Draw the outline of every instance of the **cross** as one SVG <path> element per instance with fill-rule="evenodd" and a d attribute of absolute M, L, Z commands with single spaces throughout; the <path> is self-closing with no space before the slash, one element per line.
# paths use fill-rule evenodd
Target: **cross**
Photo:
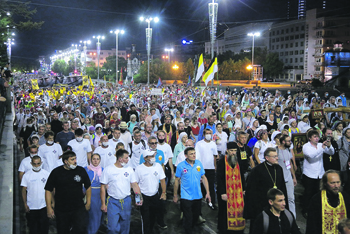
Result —
<path fill-rule="evenodd" d="M 332 156 L 329 157 L 330 163 L 332 159 Z"/>

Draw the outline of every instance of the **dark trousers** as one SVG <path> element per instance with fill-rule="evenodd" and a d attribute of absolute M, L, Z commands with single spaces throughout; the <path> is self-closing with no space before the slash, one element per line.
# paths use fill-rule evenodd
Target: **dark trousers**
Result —
<path fill-rule="evenodd" d="M 29 232 L 31 234 L 48 234 L 49 228 L 49 220 L 47 216 L 47 210 L 45 206 L 44 208 L 37 210 L 30 210 L 27 217 L 28 217 L 27 222 L 28 220 Z"/>
<path fill-rule="evenodd" d="M 303 203 L 303 208 L 302 212 L 304 213 L 308 211 L 308 207 L 310 203 L 312 197 L 319 191 L 320 191 L 320 179 L 315 179 L 307 177 L 304 173 L 303 175 L 303 179 L 302 181 L 305 189 L 304 192 L 303 200 L 304 204 Z"/>
<path fill-rule="evenodd" d="M 153 233 L 153 228 L 157 217 L 158 220 L 161 214 L 162 216 L 162 206 L 159 194 L 158 193 L 153 196 L 147 196 L 143 194 L 142 195 L 143 199 L 143 203 L 141 207 L 140 208 L 142 218 L 143 232 L 145 234 L 149 234 Z"/>
<path fill-rule="evenodd" d="M 191 234 L 194 224 L 196 223 L 201 212 L 201 199 L 195 200 L 191 200 L 181 199 L 180 202 L 181 211 L 183 212 L 183 224 L 185 231 L 186 234 Z"/>
<path fill-rule="evenodd" d="M 86 232 L 87 226 L 87 222 L 88 214 L 85 208 L 85 206 L 82 206 L 82 207 L 72 211 L 67 211 L 69 212 L 55 210 L 56 219 L 57 227 L 57 233 L 60 234 L 85 234 Z"/>
<path fill-rule="evenodd" d="M 211 199 L 212 204 L 215 204 L 216 195 L 215 192 L 215 170 L 213 169 L 205 169 L 205 175 L 208 181 L 209 191 Z M 204 198 L 206 194 L 206 191 L 203 183 L 202 185 L 202 193 Z"/>

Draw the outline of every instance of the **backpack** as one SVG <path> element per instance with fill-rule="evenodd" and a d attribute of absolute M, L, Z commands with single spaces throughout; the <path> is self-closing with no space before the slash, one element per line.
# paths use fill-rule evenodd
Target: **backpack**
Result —
<path fill-rule="evenodd" d="M 131 157 L 133 152 L 132 149 L 132 142 L 129 143 L 130 153 L 130 157 Z M 141 140 L 142 145 L 143 143 L 144 148 L 146 148 L 146 144 L 144 140 L 142 138 Z"/>
<path fill-rule="evenodd" d="M 266 234 L 268 230 L 269 224 L 269 215 L 264 211 L 262 212 L 263 218 L 263 233 Z M 286 209 L 285 208 L 284 212 L 288 219 L 290 223 L 290 227 L 292 228 L 293 221 L 293 217 L 290 211 Z"/>

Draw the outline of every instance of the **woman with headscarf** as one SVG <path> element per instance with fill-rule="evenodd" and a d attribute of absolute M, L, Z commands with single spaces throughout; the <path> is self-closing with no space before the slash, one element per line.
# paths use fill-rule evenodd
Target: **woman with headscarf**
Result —
<path fill-rule="evenodd" d="M 158 115 L 156 114 L 155 113 L 152 117 L 152 121 L 151 123 L 153 127 L 152 130 L 153 133 L 158 131 L 160 125 L 160 121 Z"/>
<path fill-rule="evenodd" d="M 289 119 L 288 115 L 284 115 L 282 118 L 282 122 L 281 120 L 278 124 L 278 126 L 277 130 L 281 130 L 280 131 L 285 127 L 283 126 L 288 125 L 288 121 Z"/>
<path fill-rule="evenodd" d="M 271 143 L 275 149 L 279 144 L 280 142 L 279 143 L 279 139 L 282 135 L 280 131 L 274 131 L 271 136 Z"/>
<path fill-rule="evenodd" d="M 199 111 L 199 115 L 198 122 L 202 125 L 208 123 L 208 119 L 204 117 L 206 116 L 205 115 L 203 111 L 201 111 L 200 113 Z"/>
<path fill-rule="evenodd" d="M 177 129 L 177 125 L 179 122 L 183 122 L 183 118 L 181 118 L 181 112 L 178 110 L 177 109 L 175 113 L 175 117 L 172 121 L 172 123 Z"/>
<path fill-rule="evenodd" d="M 254 134 L 256 130 L 259 126 L 259 122 L 256 118 L 251 124 L 249 128 L 248 130 L 247 128 L 248 140 L 248 141 L 255 136 L 254 135 Z"/>
<path fill-rule="evenodd" d="M 174 163 L 175 164 L 178 154 L 184 150 L 186 149 L 185 144 L 188 139 L 187 133 L 185 132 L 181 132 L 178 139 L 177 144 L 175 146 L 174 150 L 173 159 L 172 159 Z"/>
<path fill-rule="evenodd" d="M 342 137 L 342 133 L 344 126 L 342 122 L 341 121 L 337 121 L 333 124 L 332 128 L 333 132 L 333 137 L 335 141 L 337 141 Z"/>
<path fill-rule="evenodd" d="M 267 128 L 267 132 L 270 134 L 272 134 L 273 131 L 277 130 L 278 127 L 276 121 L 274 119 L 274 114 L 270 113 L 267 119 L 266 124 Z"/>
<path fill-rule="evenodd" d="M 254 148 L 254 156 L 257 163 L 259 164 L 265 161 L 264 153 L 267 148 L 269 147 L 273 147 L 272 143 L 270 142 L 268 136 L 268 132 L 264 129 L 262 129 L 258 131 L 256 136 L 258 141 L 255 143 Z"/>
<path fill-rule="evenodd" d="M 128 129 L 132 135 L 134 127 L 136 126 L 138 122 L 135 120 L 137 119 L 135 114 L 131 114 L 133 115 L 130 115 L 130 120 L 127 124 Z"/>
<path fill-rule="evenodd" d="M 91 162 L 90 165 L 84 168 L 86 171 L 90 179 L 91 183 L 91 206 L 89 212 L 88 210 L 89 216 L 88 214 L 89 218 L 88 224 L 87 231 L 88 234 L 96 234 L 98 231 L 101 224 L 102 218 L 101 204 L 100 193 L 100 180 L 102 173 L 103 169 L 100 165 L 101 159 L 100 155 L 96 153 L 94 153 L 91 158 Z"/>
<path fill-rule="evenodd" d="M 289 133 L 291 134 L 300 133 L 299 129 L 297 127 L 297 120 L 295 119 L 291 119 L 288 121 L 289 127 Z"/>
<path fill-rule="evenodd" d="M 243 130 L 245 129 L 245 125 L 242 119 L 241 115 L 241 111 L 239 110 L 237 110 L 235 115 L 234 120 L 235 123 L 234 128 L 237 132 L 239 130 Z"/>
<path fill-rule="evenodd" d="M 249 129 L 252 123 L 254 122 L 255 118 L 253 116 L 251 109 L 247 109 L 245 113 L 245 117 L 243 118 L 243 122 L 246 127 L 246 129 Z"/>

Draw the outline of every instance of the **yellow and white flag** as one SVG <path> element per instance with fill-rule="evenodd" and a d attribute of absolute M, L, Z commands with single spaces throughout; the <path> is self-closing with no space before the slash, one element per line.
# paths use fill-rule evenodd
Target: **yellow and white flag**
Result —
<path fill-rule="evenodd" d="M 207 71 L 203 77 L 203 82 L 205 83 L 206 87 L 207 85 L 210 81 L 214 79 L 214 76 L 217 71 L 218 73 L 217 57 L 215 57 L 215 59 L 213 63 L 212 63 Z"/>
<path fill-rule="evenodd" d="M 195 81 L 196 82 L 202 77 L 204 70 L 203 54 L 201 54 L 199 59 L 197 73 Z"/>
<path fill-rule="evenodd" d="M 32 79 L 31 81 L 33 91 L 34 90 L 38 90 L 39 88 L 37 79 Z"/>

